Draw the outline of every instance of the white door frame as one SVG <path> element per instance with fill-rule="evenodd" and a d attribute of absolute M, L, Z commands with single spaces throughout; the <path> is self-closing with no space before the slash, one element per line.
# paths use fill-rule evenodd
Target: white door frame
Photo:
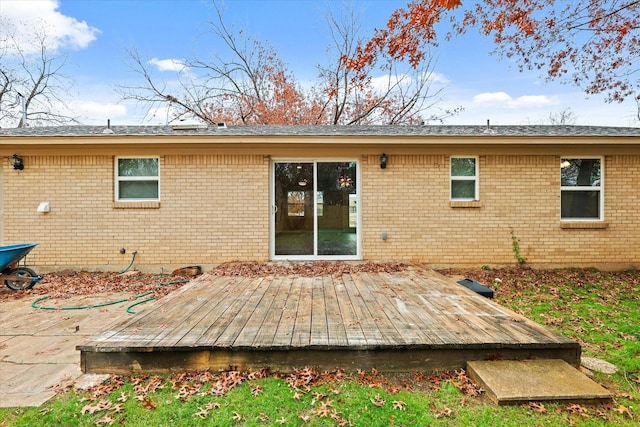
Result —
<path fill-rule="evenodd" d="M 270 207 L 269 211 L 270 217 L 270 259 L 275 261 L 282 260 L 302 261 L 307 260 L 362 260 L 362 232 L 361 185 L 361 166 L 360 161 L 356 158 L 311 157 L 296 158 L 284 157 L 282 158 L 272 158 L 270 166 Z M 276 213 L 275 190 L 276 186 L 275 179 L 275 163 L 313 163 L 314 178 L 317 178 L 317 163 L 346 162 L 355 163 L 356 167 L 356 199 L 357 215 L 356 235 L 357 249 L 355 255 L 318 255 L 318 230 L 317 199 L 314 199 L 314 255 L 275 255 L 275 217 Z M 317 196 L 317 179 L 314 179 L 314 183 L 313 194 Z"/>

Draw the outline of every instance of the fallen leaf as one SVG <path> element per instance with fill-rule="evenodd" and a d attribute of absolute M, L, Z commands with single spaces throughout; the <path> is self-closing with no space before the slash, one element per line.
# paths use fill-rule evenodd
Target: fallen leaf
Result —
<path fill-rule="evenodd" d="M 375 406 L 382 407 L 386 402 L 380 395 L 376 395 L 374 399 L 370 399 L 371 401 Z"/>
<path fill-rule="evenodd" d="M 107 415 L 105 415 L 97 421 L 96 422 L 97 425 L 109 425 L 113 423 L 114 421 L 115 420 L 111 417 Z"/>
<path fill-rule="evenodd" d="M 618 407 L 613 410 L 619 413 L 619 414 L 628 416 L 631 418 L 633 418 L 633 414 L 630 407 L 627 407 L 623 405 L 619 405 Z"/>
<path fill-rule="evenodd" d="M 565 409 L 569 412 L 576 415 L 581 415 L 586 414 L 587 410 L 585 408 L 578 404 L 571 404 L 565 407 Z"/>
<path fill-rule="evenodd" d="M 326 395 L 320 392 L 314 392 L 313 395 L 314 401 L 320 401 L 327 397 Z"/>
<path fill-rule="evenodd" d="M 387 388 L 387 392 L 392 395 L 397 394 L 401 391 L 400 390 L 396 385 L 392 384 Z"/>
<path fill-rule="evenodd" d="M 85 405 L 81 410 L 81 414 L 93 414 L 97 412 L 109 410 L 112 406 L 112 403 L 108 400 L 105 399 L 100 401 L 95 405 Z"/>
<path fill-rule="evenodd" d="M 446 417 L 450 417 L 453 413 L 453 410 L 447 407 L 442 408 L 442 409 L 435 407 L 434 406 L 431 410 L 435 415 L 436 418 Z"/>
<path fill-rule="evenodd" d="M 298 416 L 304 423 L 309 423 L 310 421 L 310 416 L 305 414 L 302 414 Z"/>
<path fill-rule="evenodd" d="M 531 402 L 530 401 L 529 406 L 534 412 L 539 413 L 545 413 L 547 412 L 546 408 L 542 403 L 538 402 Z"/>
<path fill-rule="evenodd" d="M 402 401 L 393 401 L 393 408 L 396 409 L 401 410 L 405 410 L 406 408 L 406 403 Z"/>
<path fill-rule="evenodd" d="M 251 387 L 251 392 L 254 397 L 255 397 L 262 393 L 264 388 L 259 385 L 254 385 L 252 386 Z"/>
<path fill-rule="evenodd" d="M 144 398 L 143 401 L 143 408 L 150 410 L 156 409 L 156 405 L 154 401 L 149 398 Z"/>
<path fill-rule="evenodd" d="M 316 411 L 316 414 L 321 417 L 328 417 L 330 413 L 330 409 L 329 404 L 328 406 L 326 402 L 322 402 L 320 406 Z"/>
<path fill-rule="evenodd" d="M 208 417 L 209 411 L 206 409 L 198 407 L 199 411 L 194 414 L 194 416 L 196 416 L 202 419 L 206 419 Z"/>

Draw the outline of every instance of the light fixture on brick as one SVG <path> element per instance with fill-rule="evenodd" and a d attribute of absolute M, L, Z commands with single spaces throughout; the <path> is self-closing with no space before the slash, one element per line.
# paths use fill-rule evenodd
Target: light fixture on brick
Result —
<path fill-rule="evenodd" d="M 16 154 L 14 154 L 11 159 L 14 171 L 15 170 L 22 170 L 24 169 L 24 165 L 23 160 L 21 157 Z"/>

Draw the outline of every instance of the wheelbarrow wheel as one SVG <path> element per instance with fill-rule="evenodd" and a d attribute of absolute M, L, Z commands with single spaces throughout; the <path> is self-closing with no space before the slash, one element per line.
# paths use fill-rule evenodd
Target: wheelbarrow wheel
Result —
<path fill-rule="evenodd" d="M 35 282 L 31 280 L 27 281 L 5 280 L 5 285 L 9 288 L 13 290 L 22 290 L 29 289 L 34 286 Z M 24 267 L 20 267 L 9 272 L 8 275 L 27 278 L 37 277 L 37 273 L 29 268 Z"/>

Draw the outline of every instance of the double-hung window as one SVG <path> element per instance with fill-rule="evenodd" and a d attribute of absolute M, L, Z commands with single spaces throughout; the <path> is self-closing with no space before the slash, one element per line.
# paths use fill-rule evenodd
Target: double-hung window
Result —
<path fill-rule="evenodd" d="M 450 157 L 450 197 L 451 201 L 475 201 L 479 200 L 478 169 L 478 157 Z"/>
<path fill-rule="evenodd" d="M 561 158 L 560 166 L 561 180 L 561 220 L 591 221 L 596 220 L 603 220 L 603 163 L 601 158 Z"/>
<path fill-rule="evenodd" d="M 116 159 L 115 166 L 116 171 L 115 196 L 115 201 L 160 201 L 160 170 L 158 157 L 132 157 L 126 158 L 122 157 Z"/>

